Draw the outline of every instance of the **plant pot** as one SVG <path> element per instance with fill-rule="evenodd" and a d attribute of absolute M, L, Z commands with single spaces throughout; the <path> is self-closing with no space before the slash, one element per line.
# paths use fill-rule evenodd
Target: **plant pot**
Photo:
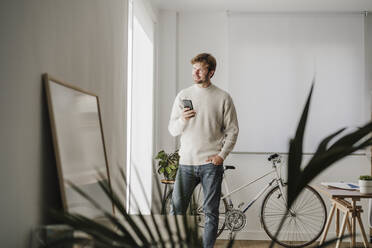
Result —
<path fill-rule="evenodd" d="M 372 194 L 372 181 L 370 180 L 359 180 L 360 193 L 363 194 Z"/>
<path fill-rule="evenodd" d="M 168 177 L 169 178 L 163 177 L 166 179 L 164 180 L 171 181 L 175 181 L 175 176 L 174 178 Z"/>

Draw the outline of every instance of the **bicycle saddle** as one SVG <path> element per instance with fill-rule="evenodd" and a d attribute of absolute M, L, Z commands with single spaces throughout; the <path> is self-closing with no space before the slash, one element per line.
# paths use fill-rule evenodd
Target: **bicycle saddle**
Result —
<path fill-rule="evenodd" d="M 271 160 L 276 158 L 279 157 L 279 154 L 275 153 L 276 154 L 273 154 L 268 157 L 268 161 L 272 161 Z"/>

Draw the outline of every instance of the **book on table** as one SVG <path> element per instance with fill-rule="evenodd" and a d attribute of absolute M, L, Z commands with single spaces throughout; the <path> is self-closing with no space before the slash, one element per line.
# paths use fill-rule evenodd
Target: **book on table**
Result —
<path fill-rule="evenodd" d="M 323 182 L 320 184 L 329 188 L 341 189 L 348 190 L 353 190 L 358 191 L 359 189 L 359 185 L 357 183 L 347 182 Z"/>

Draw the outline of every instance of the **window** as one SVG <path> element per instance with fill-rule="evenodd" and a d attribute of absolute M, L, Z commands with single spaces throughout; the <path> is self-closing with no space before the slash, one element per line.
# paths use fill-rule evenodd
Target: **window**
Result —
<path fill-rule="evenodd" d="M 129 9 L 129 28 L 128 77 L 128 106 L 127 131 L 128 135 L 127 144 L 128 149 L 127 152 L 127 171 L 128 193 L 127 204 L 129 213 L 134 214 L 139 210 L 144 214 L 149 214 L 151 206 L 152 182 L 153 131 L 153 96 L 154 74 L 154 43 L 153 34 L 154 24 L 140 1 L 130 2 Z"/>

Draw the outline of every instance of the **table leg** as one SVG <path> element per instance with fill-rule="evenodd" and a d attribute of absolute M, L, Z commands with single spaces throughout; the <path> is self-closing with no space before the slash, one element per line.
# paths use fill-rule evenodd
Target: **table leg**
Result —
<path fill-rule="evenodd" d="M 323 232 L 322 237 L 319 244 L 321 245 L 323 244 L 325 240 L 331 223 L 332 219 L 333 216 L 336 208 L 336 204 L 334 203 L 332 203 L 332 207 L 328 217 L 327 220 L 324 231 Z"/>
<path fill-rule="evenodd" d="M 340 212 L 338 208 L 336 209 L 336 213 L 335 226 L 336 224 L 335 229 L 336 227 L 335 231 L 336 229 L 336 236 L 340 235 L 339 234 L 339 218 Z"/>
<path fill-rule="evenodd" d="M 364 246 L 367 248 L 368 246 L 368 242 L 364 227 L 360 216 L 360 212 L 358 212 L 357 217 L 358 222 L 362 233 Z"/>
<path fill-rule="evenodd" d="M 356 201 L 354 200 L 352 200 L 352 214 L 351 219 L 352 231 L 351 236 L 352 240 L 351 247 L 355 247 L 356 245 Z"/>
<path fill-rule="evenodd" d="M 352 230 L 352 229 L 349 218 L 347 218 L 347 228 L 349 233 L 351 236 Z M 350 235 L 350 243 L 351 245 L 352 239 L 352 238 Z"/>
<path fill-rule="evenodd" d="M 336 248 L 339 248 L 345 231 L 347 220 L 349 217 L 349 212 L 345 212 L 344 217 L 342 223 L 341 229 L 338 237 L 340 239 L 338 239 L 336 244 Z"/>

